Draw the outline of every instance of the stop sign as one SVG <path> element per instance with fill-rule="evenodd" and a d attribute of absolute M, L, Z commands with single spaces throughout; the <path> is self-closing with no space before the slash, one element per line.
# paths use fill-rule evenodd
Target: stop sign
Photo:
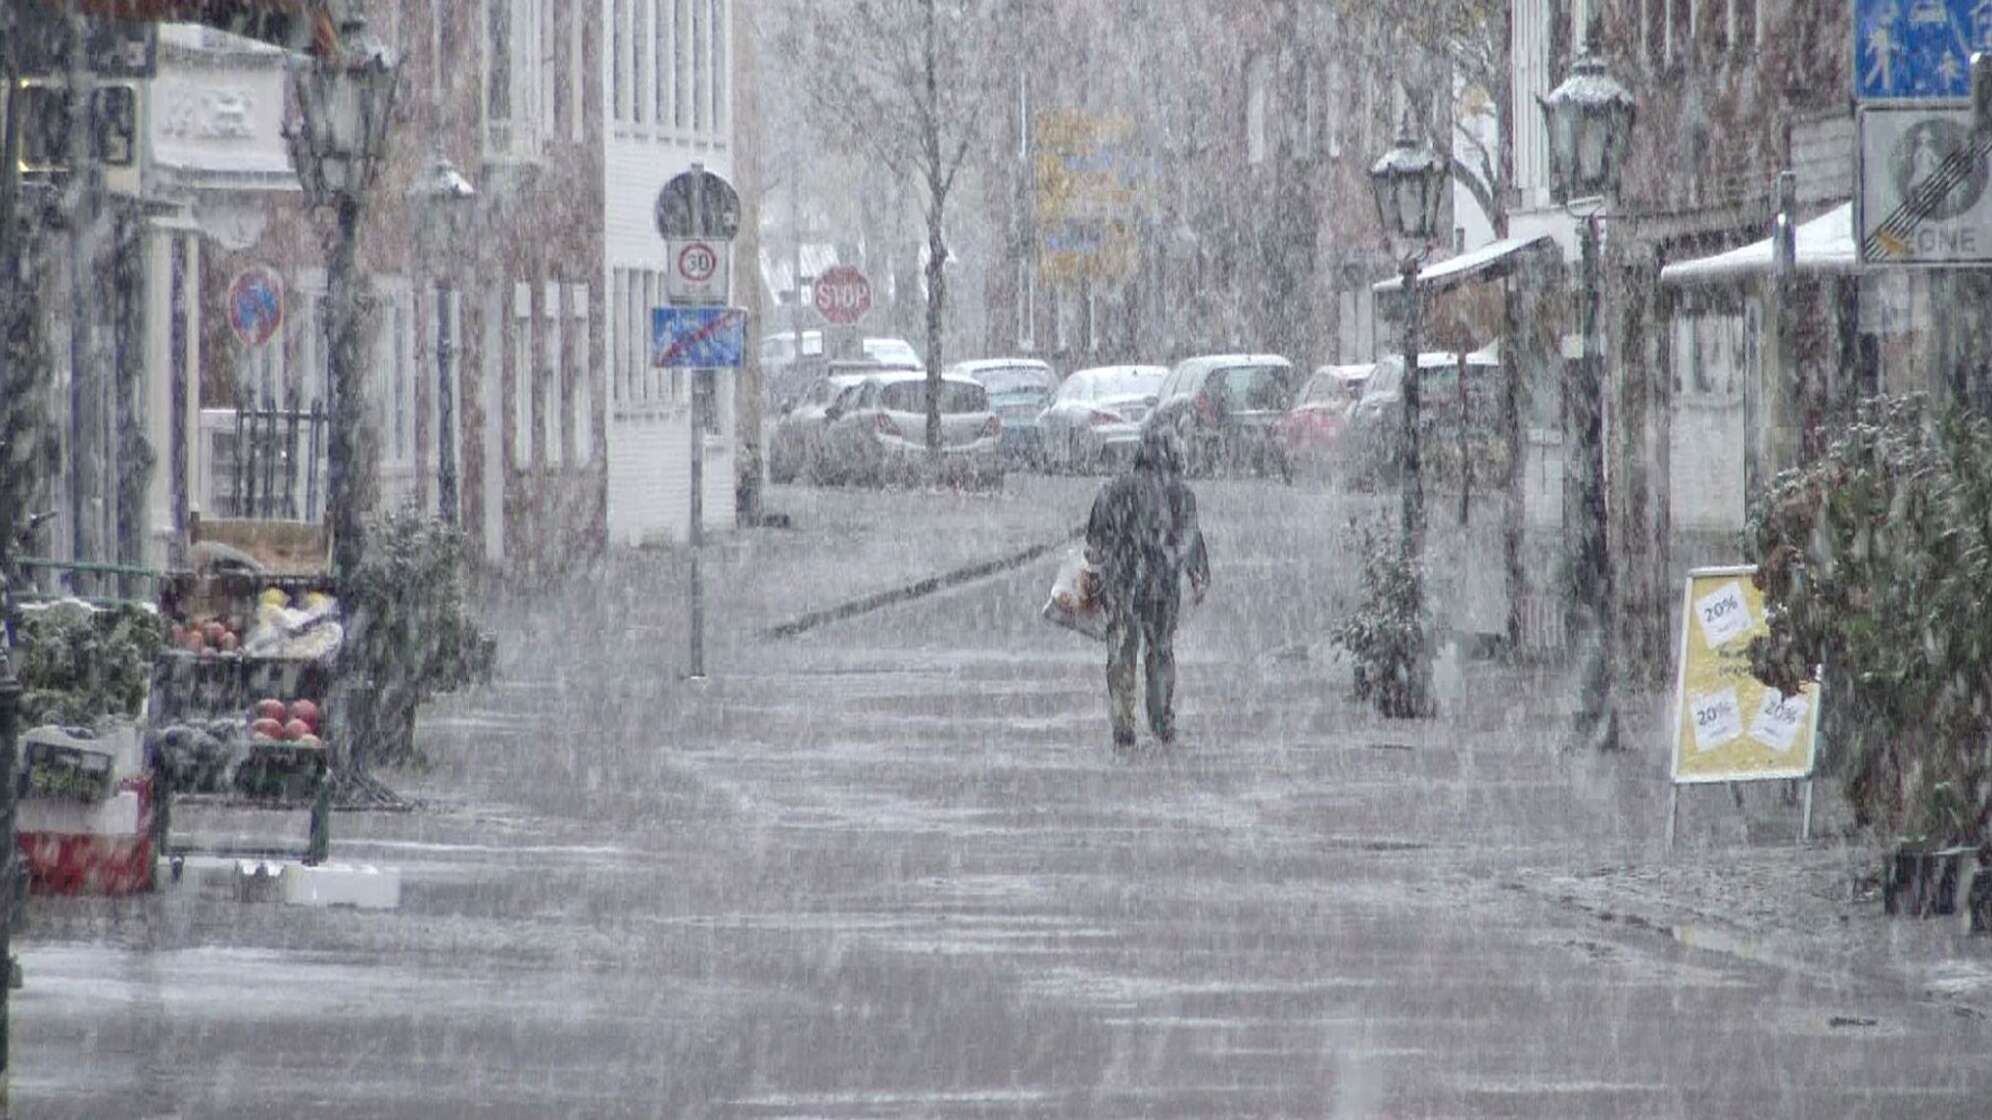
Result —
<path fill-rule="evenodd" d="M 870 282 L 862 271 L 851 265 L 837 265 L 825 270 L 817 279 L 814 288 L 814 301 L 816 308 L 825 320 L 834 325 L 846 326 L 854 324 L 863 319 L 872 307 L 872 291 Z"/>

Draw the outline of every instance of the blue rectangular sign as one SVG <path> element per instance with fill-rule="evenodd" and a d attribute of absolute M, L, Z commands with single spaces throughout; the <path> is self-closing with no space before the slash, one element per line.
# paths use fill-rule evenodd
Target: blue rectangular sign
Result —
<path fill-rule="evenodd" d="M 653 366 L 664 368 L 737 368 L 743 363 L 746 315 L 744 309 L 719 307 L 659 307 L 653 309 L 651 354 Z"/>
<path fill-rule="evenodd" d="M 1853 52 L 1855 95 L 1862 100 L 1931 100 L 1969 97 L 1971 54 L 1992 49 L 1992 0 L 1855 0 Z"/>

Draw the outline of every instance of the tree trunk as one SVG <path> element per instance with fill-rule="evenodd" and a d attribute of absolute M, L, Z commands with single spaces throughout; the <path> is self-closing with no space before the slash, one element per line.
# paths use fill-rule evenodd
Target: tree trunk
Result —
<path fill-rule="evenodd" d="M 931 455 L 937 456 L 941 446 L 941 417 L 939 399 L 943 361 L 942 326 L 945 304 L 945 267 L 946 250 L 943 239 L 943 218 L 947 187 L 942 158 L 938 98 L 937 49 L 934 0 L 926 0 L 923 6 L 925 22 L 925 105 L 923 147 L 927 157 L 929 205 L 927 209 L 928 257 L 926 268 L 926 408 L 925 441 Z"/>

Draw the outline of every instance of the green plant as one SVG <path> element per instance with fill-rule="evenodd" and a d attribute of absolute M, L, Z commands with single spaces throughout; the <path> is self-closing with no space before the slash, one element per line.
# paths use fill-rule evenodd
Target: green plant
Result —
<path fill-rule="evenodd" d="M 1331 640 L 1349 653 L 1354 661 L 1354 688 L 1357 698 L 1371 703 L 1387 718 L 1416 718 L 1433 714 L 1429 676 L 1430 656 L 1426 638 L 1430 621 L 1422 599 L 1423 571 L 1407 555 L 1400 540 L 1363 529 L 1362 600 L 1357 610 L 1332 631 Z"/>
<path fill-rule="evenodd" d="M 48 723 L 93 726 L 103 719 L 136 718 L 149 690 L 154 657 L 164 642 L 163 625 L 157 613 L 137 604 L 123 603 L 96 609 L 79 602 L 66 602 L 21 612 L 16 666 L 23 690 L 20 722 L 25 727 Z"/>
<path fill-rule="evenodd" d="M 465 602 L 463 535 L 458 528 L 405 508 L 374 519 L 366 534 L 364 556 L 342 603 L 342 613 L 359 624 L 348 628 L 350 666 L 364 683 L 349 714 L 347 732 L 365 760 L 392 764 L 420 761 L 413 743 L 413 721 L 418 706 L 434 696 L 489 679 L 495 645 L 474 620 Z"/>
<path fill-rule="evenodd" d="M 1824 665 L 1823 734 L 1858 820 L 1916 844 L 1984 843 L 1992 817 L 1992 421 L 1950 410 L 1935 411 L 1919 396 L 1868 401 L 1814 463 L 1784 474 L 1754 510 L 1748 534 L 1766 598 L 1769 634 L 1751 647 L 1753 669 L 1762 680 L 1789 693 Z"/>

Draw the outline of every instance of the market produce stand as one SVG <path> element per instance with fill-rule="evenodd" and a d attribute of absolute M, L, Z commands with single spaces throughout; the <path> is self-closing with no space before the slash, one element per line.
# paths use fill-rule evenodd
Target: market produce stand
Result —
<path fill-rule="evenodd" d="M 194 520 L 190 531 L 195 569 L 169 573 L 160 581 L 159 609 L 173 636 L 153 666 L 143 741 L 155 786 L 151 831 L 160 855 L 172 859 L 194 854 L 291 858 L 319 864 L 329 855 L 333 773 L 328 701 L 343 633 L 329 575 L 324 572 L 325 539 L 322 527 L 306 523 Z M 202 847 L 173 840 L 175 812 L 202 808 L 309 813 L 303 844 L 260 836 L 252 843 Z"/>

